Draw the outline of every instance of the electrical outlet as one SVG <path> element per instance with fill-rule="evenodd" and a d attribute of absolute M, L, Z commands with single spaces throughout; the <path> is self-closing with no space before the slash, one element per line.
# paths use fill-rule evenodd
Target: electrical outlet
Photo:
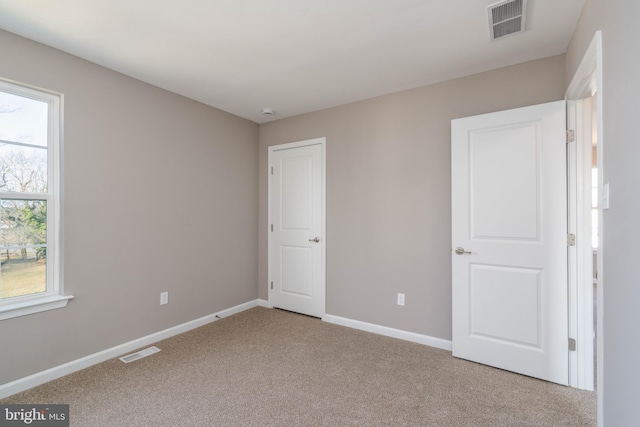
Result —
<path fill-rule="evenodd" d="M 398 293 L 397 296 L 397 304 L 400 306 L 404 306 L 405 304 L 405 294 L 403 293 Z"/>
<path fill-rule="evenodd" d="M 168 304 L 168 292 L 162 292 L 160 295 L 160 305 L 163 305 Z"/>

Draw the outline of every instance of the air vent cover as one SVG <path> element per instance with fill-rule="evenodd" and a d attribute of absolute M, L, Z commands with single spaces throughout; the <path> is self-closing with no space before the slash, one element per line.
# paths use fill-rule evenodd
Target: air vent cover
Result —
<path fill-rule="evenodd" d="M 506 36 L 524 31 L 525 27 L 525 22 L 526 6 L 527 0 L 505 0 L 488 6 L 488 13 L 491 37 L 492 41 Z"/>
<path fill-rule="evenodd" d="M 120 360 L 125 363 L 129 363 L 139 359 L 143 358 L 160 351 L 160 349 L 154 346 L 142 350 L 131 354 L 130 354 L 126 356 L 120 357 Z"/>

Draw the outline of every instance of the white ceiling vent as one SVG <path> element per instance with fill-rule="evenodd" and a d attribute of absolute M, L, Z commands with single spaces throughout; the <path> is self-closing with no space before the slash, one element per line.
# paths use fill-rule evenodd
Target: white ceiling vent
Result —
<path fill-rule="evenodd" d="M 491 36 L 491 40 L 495 40 L 505 36 L 524 31 L 525 27 L 525 20 L 527 0 L 505 0 L 488 6 L 488 13 Z"/>

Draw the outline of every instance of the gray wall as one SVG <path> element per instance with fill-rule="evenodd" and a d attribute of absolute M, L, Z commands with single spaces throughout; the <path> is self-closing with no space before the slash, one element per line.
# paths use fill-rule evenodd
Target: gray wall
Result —
<path fill-rule="evenodd" d="M 638 101 L 640 97 L 640 58 L 638 54 L 640 2 L 625 0 L 588 0 L 568 51 L 566 69 L 567 83 L 574 72 L 596 30 L 602 30 L 603 44 L 603 148 L 602 152 L 604 181 L 610 183 L 611 209 L 604 212 L 602 289 L 603 293 L 604 381 L 598 385 L 604 394 L 602 415 L 606 426 L 626 426 L 637 425 L 640 418 L 638 387 L 640 383 L 640 338 L 638 330 L 640 323 L 640 229 L 635 223 L 640 219 L 640 200 L 638 186 L 640 182 L 640 128 L 638 124 Z"/>
<path fill-rule="evenodd" d="M 323 136 L 327 136 L 327 310 L 329 314 L 451 340 L 450 119 L 564 99 L 564 56 L 557 56 L 386 96 L 264 124 L 260 126 L 259 183 L 259 297 L 267 299 L 267 146 Z M 397 292 L 406 293 L 406 307 L 396 306 Z"/>
<path fill-rule="evenodd" d="M 0 32 L 0 73 L 2 77 L 64 93 L 64 289 L 77 297 L 65 308 L 0 322 L 0 384 L 7 382 L 257 298 L 257 239 L 258 125 L 254 123 L 154 87 L 61 52 L 5 32 Z M 170 291 L 169 305 L 159 307 L 159 292 Z"/>

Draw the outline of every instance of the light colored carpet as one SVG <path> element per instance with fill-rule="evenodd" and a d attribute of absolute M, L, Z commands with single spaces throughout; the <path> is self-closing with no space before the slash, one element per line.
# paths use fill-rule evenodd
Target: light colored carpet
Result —
<path fill-rule="evenodd" d="M 596 394 L 557 385 L 454 358 L 447 351 L 325 323 L 317 319 L 278 310 L 255 308 L 155 344 L 162 352 L 128 364 L 113 359 L 5 399 L 1 403 L 69 403 L 73 426 L 454 426 L 596 426 Z"/>

